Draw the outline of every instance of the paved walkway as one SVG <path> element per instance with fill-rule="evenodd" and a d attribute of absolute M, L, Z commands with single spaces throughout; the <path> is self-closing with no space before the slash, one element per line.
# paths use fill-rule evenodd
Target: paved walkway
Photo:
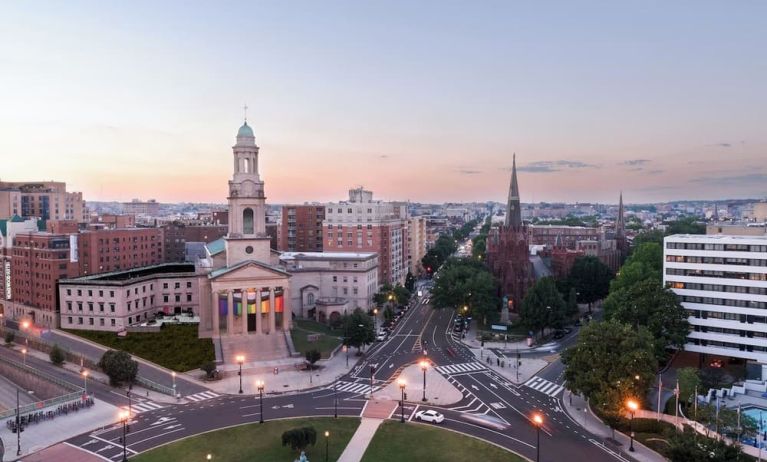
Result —
<path fill-rule="evenodd" d="M 381 390 L 376 392 L 375 396 L 386 396 L 393 400 L 400 400 L 401 396 L 401 391 L 398 384 L 398 379 L 404 379 L 406 384 L 407 401 L 417 404 L 429 404 L 433 405 L 444 406 L 460 402 L 464 395 L 453 384 L 440 374 L 432 367 L 428 367 L 426 375 L 426 403 L 422 401 L 424 392 L 423 381 L 423 372 L 418 364 L 407 366 L 403 369 L 397 379 L 393 381 Z"/>
<path fill-rule="evenodd" d="M 564 393 L 562 401 L 565 410 L 570 417 L 578 424 L 590 433 L 600 438 L 604 441 L 613 437 L 613 431 L 591 412 L 585 400 L 579 396 L 571 393 L 569 390 Z M 614 431 L 615 439 L 620 446 L 616 448 L 613 444 L 612 449 L 617 450 L 639 462 L 666 462 L 665 458 L 638 442 L 634 441 L 635 452 L 629 452 L 630 437 L 620 432 Z M 608 442 L 608 447 L 612 446 Z"/>
<path fill-rule="evenodd" d="M 363 417 L 361 423 L 338 460 L 338 462 L 357 462 L 361 461 L 364 454 L 379 426 L 383 423 L 383 419 L 373 418 L 369 418 Z"/>

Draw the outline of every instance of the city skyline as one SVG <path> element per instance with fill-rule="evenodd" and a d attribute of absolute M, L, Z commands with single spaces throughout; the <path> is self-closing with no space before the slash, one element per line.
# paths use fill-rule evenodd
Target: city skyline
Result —
<path fill-rule="evenodd" d="M 241 105 L 249 104 L 248 119 L 261 149 L 261 172 L 270 204 L 342 200 L 349 188 L 362 184 L 381 199 L 431 202 L 504 200 L 512 154 L 516 151 L 524 202 L 616 202 L 620 189 L 628 203 L 692 199 L 765 197 L 767 173 L 763 162 L 765 139 L 760 126 L 767 97 L 761 85 L 767 71 L 755 58 L 766 43 L 759 27 L 766 6 L 752 3 L 735 10 L 713 3 L 613 8 L 595 2 L 578 8 L 592 11 L 572 20 L 573 6 L 561 3 L 556 11 L 491 2 L 466 14 L 460 4 L 378 5 L 256 5 L 233 3 L 228 7 L 163 5 L 100 6 L 80 3 L 34 8 L 22 3 L 8 7 L 0 34 L 1 87 L 13 90 L 0 110 L 0 147 L 4 162 L 1 179 L 21 181 L 48 178 L 62 181 L 94 201 L 156 198 L 160 202 L 223 202 L 230 163 L 227 154 L 243 116 Z"/>

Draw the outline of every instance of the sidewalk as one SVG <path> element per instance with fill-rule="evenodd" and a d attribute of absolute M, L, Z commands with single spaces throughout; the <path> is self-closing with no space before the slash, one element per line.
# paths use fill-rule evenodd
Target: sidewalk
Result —
<path fill-rule="evenodd" d="M 398 378 L 390 383 L 383 389 L 374 393 L 375 397 L 387 396 L 392 400 L 399 401 L 401 398 L 401 391 L 397 380 L 401 379 L 405 380 L 407 397 L 406 402 L 419 405 L 422 404 L 427 404 L 439 406 L 445 406 L 459 402 L 463 399 L 463 394 L 451 383 L 432 367 L 428 367 L 426 375 L 426 402 L 422 401 L 424 391 L 423 384 L 423 372 L 418 364 L 414 364 L 406 367 L 401 372 Z"/>
<path fill-rule="evenodd" d="M 288 361 L 282 360 L 244 364 L 242 381 L 244 394 L 256 394 L 255 382 L 259 380 L 264 381 L 266 394 L 272 393 L 295 392 L 317 387 L 329 385 L 343 375 L 353 369 L 359 358 L 352 351 L 349 355 L 348 366 L 345 354 L 339 352 L 333 358 L 317 361 L 314 371 L 302 370 L 297 370 L 295 366 L 305 364 L 304 358 L 293 358 Z M 206 387 L 218 393 L 238 394 L 240 378 L 237 374 L 238 366 L 227 367 L 225 377 L 219 380 L 203 383 Z M 198 370 L 183 375 L 190 376 L 195 380 L 197 375 L 202 374 Z M 273 372 L 277 368 L 277 373 Z"/>
<path fill-rule="evenodd" d="M 366 450 L 377 430 L 384 420 L 373 418 L 362 417 L 360 426 L 357 429 L 343 452 L 337 462 L 360 462 Z"/>
<path fill-rule="evenodd" d="M 579 425 L 589 432 L 602 440 L 603 444 L 638 462 L 666 462 L 665 458 L 635 440 L 634 445 L 635 451 L 629 453 L 630 437 L 618 431 L 615 431 L 615 440 L 620 445 L 618 446 L 605 441 L 612 438 L 613 431 L 608 427 L 597 417 L 593 413 L 589 408 L 585 400 L 566 389 L 562 401 L 565 412 Z"/>

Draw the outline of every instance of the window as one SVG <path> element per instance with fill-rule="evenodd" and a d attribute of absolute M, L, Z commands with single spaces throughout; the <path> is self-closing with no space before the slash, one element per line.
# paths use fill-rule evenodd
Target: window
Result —
<path fill-rule="evenodd" d="M 99 293 L 99 297 L 103 297 L 103 292 L 104 294 L 103 290 L 99 290 L 98 295 Z"/>
<path fill-rule="evenodd" d="M 337 276 L 333 276 L 332 279 L 333 282 L 337 282 Z"/>
<path fill-rule="evenodd" d="M 83 302 L 77 302 L 78 306 L 78 311 L 82 311 L 83 309 Z"/>
<path fill-rule="evenodd" d="M 105 321 L 104 318 L 100 318 L 99 321 L 100 322 L 100 326 L 104 326 L 105 325 Z"/>
<path fill-rule="evenodd" d="M 82 295 L 82 292 L 79 288 L 77 291 L 77 295 L 80 296 Z"/>
<path fill-rule="evenodd" d="M 78 317 L 78 324 L 81 325 L 83 324 L 83 319 L 82 317 Z"/>
<path fill-rule="evenodd" d="M 186 296 L 186 300 L 187 302 L 191 302 L 192 300 L 192 294 L 187 294 Z"/>
<path fill-rule="evenodd" d="M 187 281 L 186 286 L 187 288 L 191 288 L 192 287 L 192 283 L 191 281 Z"/>
<path fill-rule="evenodd" d="M 116 325 L 116 321 L 115 319 L 111 319 L 110 322 L 111 326 L 115 326 Z"/>
<path fill-rule="evenodd" d="M 104 304 L 105 303 L 101 302 L 99 304 L 99 310 L 100 312 L 104 312 Z"/>
<path fill-rule="evenodd" d="M 177 289 L 181 288 L 180 287 L 180 283 L 178 282 L 177 282 L 174 284 L 174 288 Z"/>
<path fill-rule="evenodd" d="M 164 284 L 163 282 L 163 287 L 164 289 L 168 289 L 168 284 L 166 281 Z"/>
<path fill-rule="evenodd" d="M 114 303 L 110 303 L 110 312 L 113 313 L 115 312 L 115 305 Z"/>
<path fill-rule="evenodd" d="M 254 211 L 250 208 L 245 208 L 243 211 L 243 234 L 254 234 Z"/>
<path fill-rule="evenodd" d="M 93 294 L 92 290 L 88 290 L 88 295 L 90 298 Z"/>
<path fill-rule="evenodd" d="M 89 318 L 89 325 L 94 325 L 94 318 Z"/>
<path fill-rule="evenodd" d="M 175 296 L 175 302 L 178 302 L 176 303 L 180 302 L 180 296 L 181 295 L 177 294 Z"/>
<path fill-rule="evenodd" d="M 67 289 L 66 292 L 67 295 L 70 296 L 71 296 L 71 289 Z"/>
<path fill-rule="evenodd" d="M 73 320 L 73 319 L 70 315 L 67 319 L 68 324 L 72 324 Z"/>
<path fill-rule="evenodd" d="M 68 301 L 66 302 L 67 308 L 68 311 L 72 311 L 72 302 L 70 301 Z"/>
<path fill-rule="evenodd" d="M 109 297 L 112 298 L 114 297 L 114 291 L 110 291 L 109 293 Z"/>
<path fill-rule="evenodd" d="M 167 295 L 163 295 L 163 302 L 167 303 L 169 300 L 169 296 Z"/>

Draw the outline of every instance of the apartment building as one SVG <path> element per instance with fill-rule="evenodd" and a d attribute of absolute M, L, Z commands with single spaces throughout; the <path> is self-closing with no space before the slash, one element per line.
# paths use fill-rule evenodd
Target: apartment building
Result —
<path fill-rule="evenodd" d="M 277 250 L 293 252 L 321 252 L 323 248 L 323 223 L 325 219 L 325 206 L 317 204 L 306 204 L 302 205 L 283 205 L 282 210 L 278 238 Z"/>
<path fill-rule="evenodd" d="M 8 218 L 14 215 L 25 217 L 34 217 L 46 220 L 52 219 L 59 220 L 75 220 L 79 222 L 87 222 L 87 209 L 81 192 L 67 192 L 66 183 L 53 181 L 33 182 L 14 182 L 0 181 L 0 218 Z"/>

